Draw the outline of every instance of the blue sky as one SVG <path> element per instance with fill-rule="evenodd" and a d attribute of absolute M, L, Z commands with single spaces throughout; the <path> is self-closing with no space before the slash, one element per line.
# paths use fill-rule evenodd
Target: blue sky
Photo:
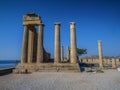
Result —
<path fill-rule="evenodd" d="M 27 12 L 34 12 L 41 16 L 42 20 L 45 25 L 44 32 L 44 46 L 46 50 L 47 51 L 51 53 L 51 54 L 53 58 L 54 48 L 54 22 L 60 22 L 61 24 L 61 43 L 64 47 L 65 48 L 70 45 L 69 44 L 70 38 L 69 22 L 73 22 L 72 21 L 76 22 L 77 43 L 77 47 L 81 48 L 85 48 L 89 51 L 87 55 L 96 55 L 98 54 L 97 45 L 97 40 L 102 40 L 103 48 L 103 55 L 108 56 L 113 56 L 120 55 L 120 1 L 118 0 L 1 0 L 0 3 L 0 59 L 20 59 L 21 53 L 22 42 L 23 34 L 22 18 L 26 13 Z"/>

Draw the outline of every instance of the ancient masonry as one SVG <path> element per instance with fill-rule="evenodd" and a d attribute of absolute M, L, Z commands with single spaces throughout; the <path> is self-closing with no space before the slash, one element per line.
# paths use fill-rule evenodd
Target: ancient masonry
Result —
<path fill-rule="evenodd" d="M 63 46 L 61 49 L 60 40 L 60 23 L 55 23 L 55 33 L 54 50 L 54 63 L 49 63 L 51 59 L 50 57 L 50 53 L 46 52 L 43 45 L 43 40 L 44 24 L 43 24 L 41 19 L 40 16 L 39 16 L 34 13 L 27 13 L 23 18 L 24 33 L 23 38 L 22 52 L 21 59 L 21 63 L 15 68 L 20 72 L 25 70 L 23 69 L 25 69 L 30 72 L 39 71 L 71 71 L 78 72 L 80 71 L 78 62 L 77 61 L 76 43 L 76 38 L 75 23 L 73 22 L 70 23 L 70 33 L 71 31 L 70 38 L 70 49 L 68 49 L 67 59 L 70 59 L 67 61 L 71 61 L 68 63 L 61 63 L 64 57 L 64 54 L 60 51 L 63 50 Z M 38 30 L 35 28 L 38 27 Z"/>

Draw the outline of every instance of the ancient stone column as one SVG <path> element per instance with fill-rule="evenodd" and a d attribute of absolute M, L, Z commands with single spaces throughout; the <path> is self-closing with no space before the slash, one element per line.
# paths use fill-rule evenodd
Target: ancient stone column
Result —
<path fill-rule="evenodd" d="M 54 63 L 59 63 L 61 59 L 60 56 L 61 56 L 60 53 L 60 23 L 56 23 L 54 24 L 55 26 L 55 39 L 54 43 L 55 41 L 54 48 Z"/>
<path fill-rule="evenodd" d="M 34 45 L 34 40 L 35 30 L 34 26 L 29 26 L 29 33 L 28 38 L 29 36 L 28 41 L 28 63 L 32 63 L 33 59 L 33 55 Z"/>
<path fill-rule="evenodd" d="M 65 47 L 61 46 L 61 61 L 64 61 L 64 48 Z"/>
<path fill-rule="evenodd" d="M 28 32 L 27 27 L 28 26 L 24 25 L 24 33 L 23 38 L 22 49 L 21 62 L 22 63 L 28 62 L 27 61 L 27 53 L 28 41 Z"/>
<path fill-rule="evenodd" d="M 116 59 L 112 58 L 112 68 L 115 68 L 113 69 L 117 68 L 116 61 Z"/>
<path fill-rule="evenodd" d="M 102 44 L 101 40 L 98 40 L 98 48 L 99 60 L 99 67 L 102 68 L 103 68 L 103 61 L 102 48 Z"/>
<path fill-rule="evenodd" d="M 67 57 L 67 61 L 71 60 L 70 59 L 70 50 L 68 46 L 66 52 Z"/>
<path fill-rule="evenodd" d="M 43 32 L 44 24 L 40 24 L 38 27 L 38 34 L 37 47 L 37 63 L 43 63 L 43 58 L 44 54 L 43 47 Z"/>
<path fill-rule="evenodd" d="M 74 63 L 72 64 L 77 63 L 77 58 L 76 45 L 76 33 L 75 22 L 71 22 L 70 25 L 70 63 Z"/>
<path fill-rule="evenodd" d="M 36 60 L 37 56 L 37 40 L 38 34 L 36 30 L 35 29 L 34 39 L 34 43 L 33 56 L 33 63 L 37 63 L 36 62 L 37 58 Z"/>

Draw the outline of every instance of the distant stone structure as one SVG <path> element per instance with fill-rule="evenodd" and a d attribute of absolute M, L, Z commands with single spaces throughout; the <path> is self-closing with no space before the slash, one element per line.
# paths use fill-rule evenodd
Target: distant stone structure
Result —
<path fill-rule="evenodd" d="M 23 71 L 31 72 L 38 71 L 70 71 L 79 72 L 80 70 L 79 65 L 77 61 L 76 42 L 76 38 L 75 23 L 73 22 L 70 23 L 70 29 L 71 35 L 70 34 L 71 41 L 70 46 L 70 56 L 66 58 L 69 59 L 70 59 L 70 63 L 61 63 L 62 58 L 63 60 L 63 54 L 61 58 L 61 49 L 62 51 L 60 44 L 60 23 L 55 23 L 55 33 L 54 50 L 54 63 L 49 63 L 51 59 L 50 57 L 50 53 L 46 52 L 43 45 L 43 38 L 44 24 L 42 22 L 41 17 L 35 14 L 35 13 L 29 12 L 31 13 L 27 13 L 23 18 L 24 32 L 23 38 L 22 53 L 21 58 L 21 62 L 16 68 L 17 71 L 18 69 L 18 72 L 24 73 Z M 38 27 L 38 31 L 37 33 L 36 26 Z"/>
<path fill-rule="evenodd" d="M 112 68 L 117 68 L 116 61 L 116 59 L 112 58 Z"/>
<path fill-rule="evenodd" d="M 120 64 L 120 58 L 107 58 L 103 57 L 103 69 L 105 66 L 109 66 L 107 65 L 112 66 L 110 67 L 114 69 L 117 68 Z M 84 58 L 80 58 L 79 61 L 80 63 L 93 64 L 99 64 L 99 58 L 97 57 L 98 58 L 90 57 L 86 58 L 88 57 Z"/>
<path fill-rule="evenodd" d="M 92 64 L 99 64 L 99 68 L 102 69 L 106 68 L 104 67 L 111 69 L 109 68 L 114 69 L 116 69 L 120 64 L 120 58 L 108 57 L 104 56 L 103 58 L 102 49 L 102 41 L 100 40 L 98 40 L 98 56 L 91 56 L 87 57 L 79 58 L 79 62 L 81 63 Z"/>

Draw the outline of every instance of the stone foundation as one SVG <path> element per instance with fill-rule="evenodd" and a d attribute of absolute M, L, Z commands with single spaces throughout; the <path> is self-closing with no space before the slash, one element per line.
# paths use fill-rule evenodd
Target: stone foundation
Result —
<path fill-rule="evenodd" d="M 25 69 L 29 72 L 37 72 L 35 71 L 40 72 L 46 72 L 47 70 L 47 72 L 51 71 L 60 72 L 70 72 L 68 71 L 73 72 L 80 72 L 79 64 L 75 64 L 65 63 L 53 64 L 55 63 L 42 63 L 40 64 L 33 63 L 29 64 L 19 64 L 16 68 L 16 70 L 20 71 L 19 72 L 24 69 Z"/>

